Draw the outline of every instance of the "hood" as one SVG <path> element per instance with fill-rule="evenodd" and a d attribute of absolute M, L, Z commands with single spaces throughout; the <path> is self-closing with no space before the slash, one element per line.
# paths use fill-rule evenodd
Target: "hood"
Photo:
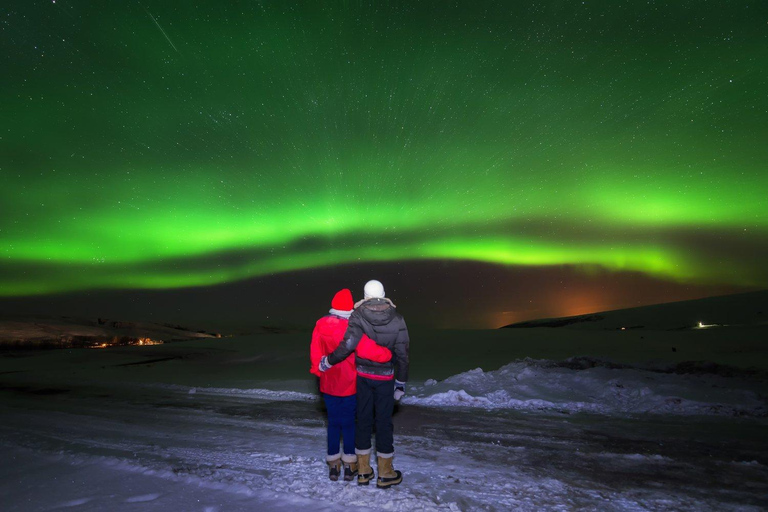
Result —
<path fill-rule="evenodd" d="M 372 298 L 362 301 L 359 305 L 357 309 L 364 318 L 372 325 L 385 325 L 391 322 L 396 314 L 396 309 L 393 303 L 388 298 Z"/>

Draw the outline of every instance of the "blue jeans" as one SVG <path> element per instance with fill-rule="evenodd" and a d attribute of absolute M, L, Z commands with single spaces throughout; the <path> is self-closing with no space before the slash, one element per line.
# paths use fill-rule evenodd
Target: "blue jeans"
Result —
<path fill-rule="evenodd" d="M 342 397 L 330 395 L 324 393 L 323 396 L 328 414 L 327 443 L 328 441 L 328 455 L 336 455 L 340 453 L 340 437 L 343 437 L 343 444 L 344 454 L 349 455 L 355 455 L 355 429 L 356 395 Z"/>
<path fill-rule="evenodd" d="M 375 422 L 376 434 L 376 451 L 380 454 L 394 454 L 393 441 L 393 426 L 392 417 L 394 406 L 394 380 L 375 380 L 357 376 L 357 411 L 356 448 L 360 450 L 371 450 L 371 438 Z"/>

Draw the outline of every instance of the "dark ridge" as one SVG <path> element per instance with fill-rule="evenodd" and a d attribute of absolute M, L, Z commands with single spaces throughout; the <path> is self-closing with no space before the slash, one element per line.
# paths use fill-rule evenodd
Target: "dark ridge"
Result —
<path fill-rule="evenodd" d="M 152 359 L 139 361 L 135 362 L 118 364 L 112 366 L 119 367 L 138 365 L 149 364 L 160 362 L 164 362 L 181 358 L 178 356 L 171 356 L 173 357 L 168 357 Z"/>
<path fill-rule="evenodd" d="M 594 314 L 588 314 L 579 316 L 560 318 L 553 318 L 527 321 L 515 323 L 501 327 L 502 328 L 525 328 L 548 327 L 561 327 L 578 323 L 589 322 L 596 322 L 604 319 L 604 315 Z"/>
<path fill-rule="evenodd" d="M 110 347 L 136 345 L 139 343 L 139 337 L 125 336 L 96 336 L 74 335 L 66 335 L 54 338 L 42 339 L 0 341 L 0 350 L 24 350 L 22 351 L 74 348 L 90 348 L 99 347 L 105 344 Z"/>
<path fill-rule="evenodd" d="M 641 306 L 607 311 L 603 311 L 567 317 L 546 318 L 523 321 L 500 327 L 510 328 L 561 327 L 590 330 L 621 330 L 638 329 L 675 331 L 699 328 L 699 323 L 708 328 L 712 327 L 723 328 L 757 327 L 766 325 L 764 313 L 768 300 L 768 290 L 752 292 Z"/>

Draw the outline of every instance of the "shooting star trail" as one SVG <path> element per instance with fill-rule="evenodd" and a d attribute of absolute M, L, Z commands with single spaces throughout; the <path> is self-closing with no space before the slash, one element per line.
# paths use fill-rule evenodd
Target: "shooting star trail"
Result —
<path fill-rule="evenodd" d="M 176 47 L 169 37 L 155 18 L 145 7 L 144 9 L 145 11 L 150 17 L 164 36 L 166 39 L 176 52 L 180 54 L 179 50 Z"/>

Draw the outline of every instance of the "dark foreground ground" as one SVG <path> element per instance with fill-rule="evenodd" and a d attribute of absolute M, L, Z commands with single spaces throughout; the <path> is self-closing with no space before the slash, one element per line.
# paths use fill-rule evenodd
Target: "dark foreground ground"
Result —
<path fill-rule="evenodd" d="M 4 510 L 336 510 L 360 509 L 387 510 L 765 510 L 768 506 L 768 420 L 764 417 L 628 414 L 615 415 L 442 406 L 400 405 L 396 413 L 396 466 L 405 472 L 404 484 L 387 492 L 327 480 L 324 459 L 324 413 L 304 373 L 304 352 L 276 335 L 260 348 L 251 340 L 216 345 L 211 341 L 111 352 L 85 350 L 0 358 L 0 446 L 4 460 L 0 467 L 0 490 Z M 301 368 L 294 372 L 247 372 L 258 367 Z"/>

